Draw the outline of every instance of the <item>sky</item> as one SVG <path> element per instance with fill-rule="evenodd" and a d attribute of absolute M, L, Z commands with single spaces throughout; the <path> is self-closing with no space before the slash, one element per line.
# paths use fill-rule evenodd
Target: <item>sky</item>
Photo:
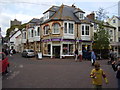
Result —
<path fill-rule="evenodd" d="M 42 17 L 44 12 L 52 6 L 55 5 L 55 6 L 59 6 L 63 4 L 66 5 L 71 6 L 73 4 L 78 8 L 82 9 L 85 13 L 85 15 L 89 14 L 94 11 L 98 11 L 100 7 L 101 8 L 102 8 L 108 13 L 106 14 L 110 17 L 114 16 L 112 15 L 118 16 L 118 1 L 120 1 L 120 0 L 0 0 L 0 26 L 2 31 L 1 32 L 1 33 L 3 37 L 6 35 L 6 31 L 9 27 L 10 29 L 10 21 L 16 19 L 17 19 L 17 20 L 22 22 L 22 24 L 29 22 L 32 18 L 40 18 Z"/>

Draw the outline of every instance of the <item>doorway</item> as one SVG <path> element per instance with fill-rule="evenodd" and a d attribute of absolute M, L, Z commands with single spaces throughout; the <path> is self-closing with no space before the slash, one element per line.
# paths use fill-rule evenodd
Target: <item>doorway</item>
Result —
<path fill-rule="evenodd" d="M 53 54 L 55 57 L 56 58 L 60 58 L 60 46 L 53 46 Z"/>

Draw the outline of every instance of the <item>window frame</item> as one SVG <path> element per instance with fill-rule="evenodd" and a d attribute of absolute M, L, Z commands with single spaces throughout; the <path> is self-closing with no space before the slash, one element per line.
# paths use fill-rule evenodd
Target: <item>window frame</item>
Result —
<path fill-rule="evenodd" d="M 40 27 L 37 27 L 37 36 L 40 36 Z"/>
<path fill-rule="evenodd" d="M 61 34 L 60 33 L 60 27 L 59 23 L 54 23 L 52 26 L 52 34 Z M 57 30 L 58 28 L 58 32 L 56 33 L 55 30 L 56 32 L 55 28 L 55 24 L 58 25 Z"/>
<path fill-rule="evenodd" d="M 73 35 L 74 33 L 75 28 L 74 30 L 75 27 L 75 22 L 69 21 L 64 21 L 63 25 L 64 23 L 64 34 L 69 34 Z M 70 26 L 68 25 L 72 24 L 73 25 L 73 29 L 71 34 L 70 32 Z M 66 24 L 66 25 L 65 26 L 65 24 Z"/>
<path fill-rule="evenodd" d="M 90 36 L 90 26 L 89 24 L 82 24 L 81 27 L 81 36 Z M 87 26 L 89 29 L 87 31 Z M 89 34 L 85 33 L 88 32 Z M 84 29 L 84 30 L 83 31 L 83 29 Z"/>
<path fill-rule="evenodd" d="M 45 25 L 47 26 L 44 26 L 44 35 L 49 35 L 49 30 L 50 26 L 49 25 Z M 46 34 L 46 32 L 47 32 L 47 33 Z"/>

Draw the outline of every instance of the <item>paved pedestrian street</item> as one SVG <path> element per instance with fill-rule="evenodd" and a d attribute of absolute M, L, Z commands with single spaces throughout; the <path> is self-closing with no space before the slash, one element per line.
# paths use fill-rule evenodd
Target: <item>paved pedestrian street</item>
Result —
<path fill-rule="evenodd" d="M 92 65 L 91 67 L 91 62 L 86 60 L 86 61 L 79 62 L 75 62 L 74 59 L 52 59 L 44 57 L 43 58 L 42 60 L 39 60 L 35 58 L 25 58 L 21 57 L 21 54 L 16 54 L 12 56 L 13 57 L 8 56 L 9 58 L 10 66 L 10 70 L 8 74 L 3 75 L 2 79 L 3 88 L 92 88 L 92 84 L 90 76 L 89 77 L 92 68 L 94 67 Z M 101 67 L 105 72 L 109 81 L 109 84 L 105 85 L 107 84 L 103 83 L 103 88 L 116 88 L 117 86 L 117 80 L 115 76 L 116 74 L 112 69 L 111 65 L 107 65 L 107 60 L 97 60 L 100 62 L 101 66 Z"/>

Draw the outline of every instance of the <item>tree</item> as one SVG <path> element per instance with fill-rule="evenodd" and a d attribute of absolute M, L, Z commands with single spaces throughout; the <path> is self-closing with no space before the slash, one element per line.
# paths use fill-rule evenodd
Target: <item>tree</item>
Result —
<path fill-rule="evenodd" d="M 98 24 L 98 28 L 96 33 L 94 33 L 94 40 L 93 49 L 99 50 L 98 51 L 99 54 L 100 52 L 100 56 L 103 52 L 101 51 L 105 50 L 108 50 L 109 48 L 109 43 L 110 45 L 109 38 L 110 37 L 108 31 L 106 30 L 105 29 L 104 21 L 103 21 L 106 16 L 106 12 L 105 14 L 104 9 L 99 9 L 98 13 L 97 14 L 96 13 L 97 17 L 96 23 Z"/>

